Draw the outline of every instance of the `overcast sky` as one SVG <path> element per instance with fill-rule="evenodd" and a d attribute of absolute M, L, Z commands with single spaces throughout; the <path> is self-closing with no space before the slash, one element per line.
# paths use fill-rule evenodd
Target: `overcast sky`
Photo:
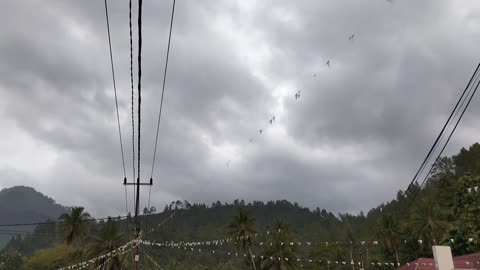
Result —
<path fill-rule="evenodd" d="M 178 0 L 176 8 L 168 74 L 151 201 L 160 210 L 168 202 L 176 199 L 208 203 L 215 201 L 288 199 L 309 207 L 321 207 L 333 212 L 357 212 L 371 208 L 394 197 L 398 189 L 405 189 L 426 154 L 480 59 L 480 4 L 477 0 L 463 1 L 366 0 L 276 1 L 192 1 Z M 31 186 L 66 206 L 81 205 L 96 216 L 125 214 L 125 195 L 121 155 L 118 135 L 103 1 L 19 0 L 3 2 L 0 11 L 0 162 L 0 188 L 22 185 Z M 141 170 L 143 181 L 150 177 L 172 1 L 144 1 L 143 24 Z M 128 15 L 128 1 L 109 1 L 110 21 L 123 142 L 128 180 L 132 180 L 131 102 Z M 476 97 L 446 151 L 451 154 L 477 141 L 480 133 L 478 118 L 480 101 Z M 137 1 L 133 1 L 134 57 L 137 57 Z M 132 210 L 133 188 L 128 188 L 128 207 Z M 147 201 L 148 187 L 141 190 L 143 208 Z M 135 85 L 137 81 L 137 65 L 134 61 Z M 276 121 L 271 125 L 267 121 L 274 116 Z M 300 100 L 293 97 L 301 89 Z"/>

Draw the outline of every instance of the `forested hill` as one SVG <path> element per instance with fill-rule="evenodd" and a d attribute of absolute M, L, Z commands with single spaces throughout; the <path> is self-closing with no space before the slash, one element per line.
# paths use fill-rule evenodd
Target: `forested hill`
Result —
<path fill-rule="evenodd" d="M 264 246 L 252 245 L 252 253 L 259 255 L 278 254 L 292 258 L 313 258 L 317 262 L 329 260 L 362 262 L 368 265 L 373 262 L 405 263 L 422 256 L 432 256 L 431 246 L 435 244 L 450 244 L 455 256 L 480 251 L 480 187 L 480 169 L 480 144 L 475 144 L 451 157 L 444 157 L 435 165 L 427 182 L 414 184 L 406 195 L 401 190 L 395 199 L 359 215 L 335 214 L 320 208 L 312 210 L 284 200 L 265 202 L 245 202 L 237 200 L 231 203 L 193 204 L 186 201 L 174 201 L 161 212 L 142 217 L 143 239 L 151 241 L 210 241 L 232 236 L 232 228 L 248 228 L 259 235 L 253 242 L 268 241 L 274 243 L 301 242 L 305 245 L 287 249 L 282 245 Z M 59 265 L 72 262 L 72 255 L 76 260 L 89 259 L 89 254 L 82 251 L 97 242 L 91 240 L 106 237 L 102 232 L 118 232 L 127 232 L 127 224 L 124 220 L 87 225 L 71 247 L 65 248 L 60 245 L 63 232 L 54 226 L 40 228 L 31 236 L 11 241 L 6 252 L 17 250 L 27 256 L 26 263 L 53 264 L 52 260 Z M 147 247 L 143 249 L 156 260 L 174 266 L 165 269 L 249 269 L 248 262 L 235 258 L 193 253 L 176 249 Z M 127 234 L 123 234 L 123 239 L 117 238 L 119 245 L 128 241 Z M 222 246 L 224 250 L 236 251 L 234 246 Z M 319 269 L 318 265 L 304 266 L 303 269 Z M 158 227 L 172 212 L 174 217 Z M 67 255 L 60 256 L 59 250 L 65 251 Z M 238 220 L 245 220 L 247 224 L 238 224 Z M 50 235 L 47 241 L 43 241 L 44 235 Z M 44 249 L 39 253 L 32 253 L 39 249 Z M 315 243 L 307 247 L 306 242 Z M 342 268 L 331 266 L 331 270 Z M 147 232 L 155 227 L 155 232 Z M 101 250 L 94 250 L 100 255 Z"/>
<path fill-rule="evenodd" d="M 332 248 L 319 245 L 309 250 L 303 249 L 297 252 L 305 256 L 329 258 L 337 256 L 339 260 L 359 260 L 369 247 L 369 259 L 404 263 L 422 256 L 432 256 L 431 246 L 435 244 L 450 244 L 455 255 L 460 255 L 480 251 L 480 144 L 474 144 L 467 149 L 463 148 L 457 155 L 441 158 L 433 168 L 431 175 L 425 183 L 415 183 L 407 194 L 399 190 L 397 198 L 359 215 L 341 214 L 334 214 L 319 208 L 312 211 L 297 204 L 282 200 L 273 202 L 258 202 L 246 203 L 238 200 L 231 204 L 214 203 L 208 206 L 176 201 L 165 207 L 164 213 L 169 214 L 177 208 L 175 217 L 157 233 L 151 234 L 150 239 L 161 241 L 169 240 L 180 241 L 198 241 L 218 239 L 227 234 L 227 226 L 240 207 L 246 209 L 255 220 L 254 229 L 262 235 L 267 231 L 275 231 L 275 220 L 280 219 L 289 225 L 289 232 L 293 238 L 302 242 L 329 243 L 338 242 L 344 244 L 342 248 Z M 165 214 L 150 217 L 149 224 L 159 224 Z M 175 257 L 166 251 L 158 251 L 156 255 L 164 259 Z M 378 246 L 367 246 L 377 240 Z M 263 251 L 256 249 L 257 254 Z M 368 244 L 362 245 L 363 240 Z"/>
<path fill-rule="evenodd" d="M 20 186 L 16 186 L 11 188 L 6 188 L 0 191 L 0 224 L 24 223 L 41 222 L 50 219 L 56 219 L 60 215 L 66 211 L 65 207 L 58 204 L 51 198 L 48 197 L 30 187 Z M 0 249 L 11 238 L 7 235 L 0 235 Z M 13 228 L 3 227 L 2 230 L 17 229 L 19 228 Z M 33 230 L 33 228 L 23 227 L 22 230 Z"/>
<path fill-rule="evenodd" d="M 174 203 L 166 213 L 171 213 L 175 208 L 183 210 L 178 210 L 175 219 L 168 223 L 162 231 L 165 233 L 165 237 L 174 235 L 176 239 L 171 240 L 181 240 L 196 239 L 205 240 L 217 237 L 225 236 L 228 222 L 240 207 L 247 209 L 255 219 L 255 229 L 260 232 L 265 232 L 273 229 L 273 221 L 276 219 L 282 219 L 291 225 L 292 230 L 302 238 L 306 239 L 312 237 L 319 239 L 332 240 L 339 236 L 343 235 L 345 229 L 340 219 L 333 214 L 326 211 L 318 209 L 312 212 L 308 208 L 304 208 L 295 203 L 284 200 L 278 201 L 245 203 L 242 201 L 236 201 L 230 204 L 222 204 L 219 202 L 214 203 L 210 206 L 199 204 L 185 206 L 185 202 L 180 202 Z M 164 215 L 149 216 L 149 224 L 155 224 L 160 222 Z M 360 224 L 366 224 L 366 217 L 351 217 L 361 228 Z M 145 220 L 142 224 L 146 224 L 146 217 Z"/>

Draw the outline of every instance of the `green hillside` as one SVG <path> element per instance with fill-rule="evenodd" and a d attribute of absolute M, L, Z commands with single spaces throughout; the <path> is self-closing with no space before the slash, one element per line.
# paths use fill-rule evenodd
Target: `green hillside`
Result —
<path fill-rule="evenodd" d="M 0 191 L 0 224 L 27 223 L 46 221 L 45 220 L 58 218 L 58 216 L 66 211 L 65 207 L 58 204 L 51 198 L 48 197 L 30 187 L 20 186 L 16 186 L 11 188 L 6 188 Z M 11 230 L 18 230 L 18 228 L 12 227 L 1 227 L 3 234 L 0 234 L 0 249 L 4 246 L 11 237 L 11 236 L 4 232 Z M 21 231 L 33 231 L 34 227 L 22 227 Z"/>
<path fill-rule="evenodd" d="M 191 203 L 187 201 L 175 201 L 165 207 L 162 213 L 141 217 L 142 239 L 151 243 L 202 243 L 198 245 L 161 246 L 145 244 L 141 246 L 141 269 L 159 269 L 156 264 L 165 269 L 253 269 L 252 259 L 257 269 L 314 269 L 353 270 L 361 268 L 375 270 L 396 268 L 397 264 L 404 264 L 419 257 L 432 255 L 431 246 L 441 244 L 451 246 L 455 256 L 480 251 L 480 187 L 480 166 L 480 144 L 475 144 L 467 149 L 462 149 L 457 155 L 442 158 L 433 168 L 431 176 L 425 184 L 415 183 L 408 192 L 398 191 L 397 198 L 359 215 L 335 214 L 319 208 L 312 210 L 284 200 L 264 202 L 247 202 L 236 200 L 231 203 L 214 202 L 210 205 Z M 65 234 L 71 231 L 54 224 L 39 226 L 31 236 L 11 240 L 2 258 L 19 258 L 25 269 L 48 269 L 73 264 L 117 249 L 131 238 L 132 223 L 124 220 L 113 219 L 106 222 L 77 222 L 78 232 L 71 243 L 62 244 Z M 130 258 L 128 253 L 102 261 L 95 261 L 96 266 L 103 263 L 110 269 L 124 269 L 129 266 Z M 82 213 L 81 209 L 76 209 L 77 214 Z M 11 253 L 17 251 L 22 254 Z"/>

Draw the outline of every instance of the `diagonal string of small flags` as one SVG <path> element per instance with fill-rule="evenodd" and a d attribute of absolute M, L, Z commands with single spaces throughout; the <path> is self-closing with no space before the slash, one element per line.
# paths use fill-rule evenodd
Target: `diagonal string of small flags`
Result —
<path fill-rule="evenodd" d="M 162 227 L 168 222 L 175 217 L 175 212 L 173 212 L 173 213 L 166 217 L 163 221 L 159 223 L 155 226 L 153 227 L 149 230 L 144 233 L 149 233 L 154 232 L 158 229 Z"/>
<path fill-rule="evenodd" d="M 111 256 L 106 259 L 96 267 L 94 268 L 97 269 L 102 269 L 104 266 L 106 264 L 115 257 Z M 118 256 L 122 255 L 132 250 L 135 247 L 132 247 L 130 248 L 120 252 L 117 254 L 115 255 Z M 84 266 L 85 267 L 79 269 L 82 269 L 88 266 Z"/>
<path fill-rule="evenodd" d="M 238 240 L 239 241 L 247 240 L 249 239 L 248 235 L 247 237 L 240 236 L 235 238 L 224 238 L 212 240 L 196 241 L 165 241 L 161 243 L 157 243 L 167 246 L 170 245 L 174 245 L 190 247 L 205 246 L 220 246 L 232 243 L 236 244 Z M 281 242 L 281 245 L 300 246 L 314 246 L 325 245 L 326 247 L 330 246 L 341 245 L 349 246 L 356 245 L 370 245 L 377 246 L 380 242 L 376 240 L 370 241 L 358 241 L 354 242 L 334 241 L 314 241 L 309 241 Z M 257 246 L 265 246 L 270 245 L 271 247 L 274 243 L 266 241 L 264 242 L 260 241 L 258 242 L 252 242 L 252 245 Z M 472 243 L 477 242 L 475 238 L 469 236 L 468 242 Z M 407 244 L 412 242 L 416 240 L 404 240 L 399 243 L 403 244 Z M 424 242 L 421 238 L 415 241 L 420 245 L 424 244 Z M 447 241 L 448 242 L 445 244 L 454 243 L 454 239 L 452 238 Z M 257 233 L 253 235 L 253 238 L 256 238 L 260 235 Z M 270 234 L 267 230 L 267 235 Z"/>
<path fill-rule="evenodd" d="M 101 255 L 91 259 L 84 261 L 68 266 L 60 268 L 57 269 L 60 270 L 79 269 L 83 269 L 90 266 L 91 264 L 95 264 L 98 260 L 107 259 L 117 256 L 126 252 L 130 250 L 134 247 L 139 244 L 139 240 L 132 240 L 112 251 Z"/>
<path fill-rule="evenodd" d="M 158 246 L 170 246 L 189 247 L 220 246 L 227 245 L 230 243 L 237 243 L 231 238 L 227 238 L 225 239 L 205 241 L 180 241 L 178 242 L 174 241 L 154 242 Z M 332 246 L 342 244 L 341 242 L 300 242 L 281 242 L 280 245 L 283 246 L 285 245 L 290 246 L 314 246 L 319 245 Z M 274 242 L 261 242 L 255 243 L 255 242 L 250 245 L 257 246 L 272 246 Z M 371 244 L 375 246 L 380 243 L 377 241 L 372 241 Z M 474 238 L 468 238 L 468 242 L 474 243 Z M 416 242 L 423 245 L 424 241 L 420 239 Z M 449 243 L 454 243 L 455 241 L 453 238 L 449 239 Z M 363 245 L 369 244 L 365 241 L 361 241 L 360 244 Z M 407 244 L 409 241 L 405 240 L 400 243 Z M 144 240 L 148 243 L 150 241 Z M 244 240 L 242 239 L 236 239 L 239 240 Z"/>
<path fill-rule="evenodd" d="M 242 256 L 246 257 L 250 255 L 243 253 L 221 250 L 213 250 L 208 248 L 188 247 L 179 243 L 162 243 L 147 241 L 142 241 L 141 244 L 149 246 L 166 247 L 181 249 L 181 250 L 215 255 L 215 254 L 219 255 L 223 253 L 224 255 L 237 257 Z M 358 261 L 344 261 L 324 259 L 300 258 L 297 257 L 293 258 L 285 258 L 270 256 L 256 255 L 252 254 L 253 259 L 257 257 L 262 260 L 267 259 L 273 260 L 277 260 L 281 261 L 282 259 L 286 261 L 293 260 L 299 262 L 318 263 L 322 263 L 341 265 L 356 265 L 354 264 L 362 265 L 362 262 Z M 402 263 L 384 262 L 377 261 L 369 263 L 373 266 L 377 265 L 381 266 L 385 265 L 386 266 L 400 267 Z M 418 266 L 421 265 L 425 266 L 429 265 L 432 266 L 432 263 L 422 263 L 416 262 L 414 263 L 406 263 L 407 266 L 414 265 Z M 480 265 L 480 261 L 478 259 L 476 262 L 472 262 Z M 468 261 L 467 264 L 471 264 Z"/>
<path fill-rule="evenodd" d="M 375 246 L 381 243 L 377 240 L 373 240 L 371 241 L 352 241 L 348 242 L 340 241 L 310 241 L 286 242 L 282 242 L 281 245 L 295 245 L 302 246 L 302 244 L 306 246 L 324 245 L 328 247 L 330 245 L 342 245 L 349 246 L 361 244 L 362 246 L 367 245 L 371 245 Z M 223 238 L 214 240 L 194 241 L 181 241 L 177 242 L 173 241 L 165 241 L 164 244 L 174 244 L 190 246 L 220 245 L 226 243 L 239 241 L 248 240 L 249 236 L 241 236 L 234 238 Z M 415 242 L 421 245 L 425 243 L 422 239 L 414 240 L 408 240 L 404 239 L 399 243 L 404 244 Z M 169 216 L 155 227 L 161 227 L 169 220 L 175 216 L 175 211 Z M 272 242 L 252 242 L 252 245 L 256 245 L 260 246 L 267 245 L 272 245 Z M 468 237 L 467 240 L 471 243 L 475 243 L 480 242 L 472 237 Z M 447 240 L 444 244 L 452 244 L 456 241 L 452 238 Z M 259 237 L 259 233 L 254 233 L 253 238 Z M 270 231 L 266 231 L 266 235 L 263 236 L 270 235 Z M 280 228 L 277 232 L 281 232 Z"/>
<path fill-rule="evenodd" d="M 467 188 L 468 193 L 472 193 L 473 192 L 477 193 L 479 190 L 479 186 L 475 186 Z"/>
<path fill-rule="evenodd" d="M 206 248 L 196 248 L 183 246 L 175 244 L 171 244 L 160 243 L 148 241 L 143 241 L 140 243 L 147 246 L 156 247 L 165 247 L 176 248 L 184 251 L 191 252 L 195 252 L 213 255 L 223 255 L 235 257 L 241 256 L 245 257 L 250 256 L 249 254 L 232 251 L 222 250 L 214 250 Z M 346 264 L 355 265 L 362 265 L 361 261 L 346 261 L 319 259 L 308 258 L 294 257 L 288 258 L 290 257 L 267 256 L 259 255 L 252 254 L 252 258 L 260 258 L 261 260 L 265 260 L 292 261 L 310 263 L 322 263 L 342 265 L 348 265 Z M 397 264 L 390 262 L 373 262 L 370 264 L 374 265 L 376 264 L 381 265 L 394 266 Z M 400 262 L 397 266 L 401 266 Z"/>
<path fill-rule="evenodd" d="M 114 257 L 118 256 L 127 252 L 134 248 L 141 243 L 142 234 L 139 239 L 135 239 L 130 241 L 116 249 L 112 251 L 93 258 L 88 260 L 77 263 L 69 266 L 58 268 L 58 270 L 64 270 L 83 269 L 90 266 L 90 265 L 94 264 L 99 260 L 105 259 L 106 261 Z M 175 212 L 174 212 L 166 218 L 161 222 L 147 232 L 152 232 L 160 228 L 166 224 L 170 220 L 175 216 Z"/>

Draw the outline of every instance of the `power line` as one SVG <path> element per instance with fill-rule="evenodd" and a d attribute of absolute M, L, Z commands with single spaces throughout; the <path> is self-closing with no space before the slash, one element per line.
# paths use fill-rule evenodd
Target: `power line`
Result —
<path fill-rule="evenodd" d="M 0 223 L 0 227 L 6 227 L 25 226 L 43 225 L 54 224 L 64 224 L 67 222 L 59 221 L 47 221 L 43 222 L 25 223 L 1 224 Z M 110 217 L 98 218 L 86 219 L 79 221 L 82 222 L 101 221 L 111 219 L 124 219 L 128 217 L 129 216 L 119 216 L 117 217 Z"/>
<path fill-rule="evenodd" d="M 464 114 L 468 107 L 469 107 L 470 103 L 474 96 L 480 84 L 480 80 L 478 80 L 479 77 L 477 76 L 477 81 L 478 81 L 474 89 L 472 94 L 470 96 L 467 103 L 463 109 L 455 125 L 445 143 L 443 147 L 437 156 L 429 171 L 423 180 L 419 188 L 412 199 L 412 203 L 414 201 L 420 192 L 423 186 L 426 182 L 434 167 L 440 158 L 442 154 L 449 142 L 454 133 Z M 466 96 L 465 101 L 467 98 Z M 478 70 L 478 65 L 477 68 Z"/>
<path fill-rule="evenodd" d="M 173 0 L 172 10 L 171 14 L 170 27 L 168 41 L 166 57 L 164 72 L 162 89 L 160 106 L 159 111 L 157 126 L 155 143 L 153 159 L 152 164 L 150 182 L 153 183 L 153 172 L 155 164 L 156 156 L 156 151 L 158 142 L 159 126 L 160 128 L 161 117 L 163 105 L 164 96 L 168 66 L 169 54 L 170 48 L 173 23 L 175 8 L 175 0 Z M 150 204 L 151 192 L 152 185 L 151 184 L 149 189 L 148 204 L 148 209 L 150 208 Z M 147 226 L 146 226 L 148 229 L 148 216 L 147 219 Z"/>
<path fill-rule="evenodd" d="M 166 82 L 166 78 L 168 67 L 169 54 L 170 48 L 172 31 L 175 7 L 175 0 L 173 0 L 173 3 L 171 17 L 169 35 L 168 41 L 166 58 L 164 72 L 162 91 L 159 112 L 158 120 L 157 124 L 156 137 L 154 149 L 154 153 L 153 158 L 151 172 L 151 178 L 153 178 L 153 172 L 155 164 L 156 156 L 156 151 L 158 142 L 159 126 L 160 128 L 161 117 L 163 105 L 165 86 Z"/>
<path fill-rule="evenodd" d="M 136 194 L 135 213 L 135 237 L 138 238 L 140 237 L 140 223 L 138 215 L 139 210 L 140 182 L 140 174 L 141 168 L 140 164 L 141 160 L 141 77 L 142 73 L 141 66 L 142 35 L 142 5 L 143 1 L 139 0 L 138 17 L 138 159 L 138 163 L 137 167 L 138 171 L 137 176 Z M 139 248 L 140 247 L 136 246 L 132 254 L 135 254 L 132 258 L 132 268 L 136 270 L 138 267 L 139 252 Z"/>
<path fill-rule="evenodd" d="M 0 229 L 0 233 L 11 233 L 26 234 L 30 234 L 34 232 L 32 231 L 28 231 L 16 230 Z"/>
<path fill-rule="evenodd" d="M 51 238 L 56 236 L 56 234 L 54 233 L 48 233 L 42 232 L 44 233 L 34 232 L 30 232 L 12 231 L 0 231 L 0 235 L 19 236 L 25 237 L 28 236 L 38 239 L 38 238 L 43 239 Z"/>
<path fill-rule="evenodd" d="M 448 118 L 443 127 L 429 151 L 427 155 L 422 163 L 420 167 L 415 174 L 412 180 L 408 186 L 404 194 L 403 198 L 405 197 L 412 187 L 414 183 L 423 170 L 426 165 L 430 159 L 432 154 L 434 151 L 447 126 L 450 122 L 452 118 L 457 110 L 461 101 L 465 95 L 470 86 L 472 81 L 479 70 L 480 64 L 478 64 L 476 69 L 469 81 L 467 85 Z"/>
<path fill-rule="evenodd" d="M 124 155 L 122 138 L 121 133 L 121 129 L 119 117 L 118 103 L 117 96 L 116 87 L 116 83 L 114 69 L 113 57 L 111 41 L 109 22 L 108 9 L 107 0 L 104 1 L 105 5 L 105 9 L 106 19 L 109 46 L 111 65 L 113 82 L 115 99 L 116 110 L 118 129 L 119 134 L 121 151 L 122 159 L 122 163 L 124 175 L 124 182 L 128 181 L 127 180 L 126 175 L 125 162 Z M 128 199 L 127 188 L 125 185 L 125 211 L 127 215 L 128 213 Z M 127 227 L 127 232 L 128 230 L 128 221 L 126 225 Z"/>
<path fill-rule="evenodd" d="M 137 167 L 138 171 L 137 176 L 137 186 L 136 211 L 136 215 L 138 215 L 139 203 L 139 196 L 140 174 L 141 168 L 140 164 L 141 160 L 141 75 L 142 77 L 141 63 L 142 38 L 141 22 L 142 18 L 142 0 L 139 0 L 138 21 L 138 105 L 137 103 L 138 109 L 138 156 L 137 160 L 138 162 Z"/>
<path fill-rule="evenodd" d="M 136 178 L 135 163 L 135 133 L 134 110 L 134 90 L 133 67 L 133 48 L 132 25 L 132 0 L 130 0 L 129 3 L 129 26 L 130 48 L 130 70 L 131 92 L 131 113 L 132 135 L 132 156 L 133 180 L 134 182 Z M 135 192 L 135 187 L 133 190 L 133 194 L 134 202 L 136 197 Z"/>
<path fill-rule="evenodd" d="M 61 221 L 44 221 L 46 222 L 42 222 L 22 223 L 0 224 L 0 227 L 6 227 L 25 226 L 43 225 L 54 224 L 65 224 L 65 222 Z M 81 222 L 101 221 L 110 219 L 115 220 L 123 220 L 127 221 L 129 220 L 125 220 L 131 216 L 115 216 L 117 217 L 111 216 L 99 218 L 84 219 L 79 222 Z M 146 215 L 140 215 L 138 216 L 139 218 L 148 216 L 148 214 L 144 214 Z M 161 215 L 161 213 L 157 213 L 156 215 Z"/>
<path fill-rule="evenodd" d="M 123 146 L 121 132 L 121 127 L 119 117 L 118 103 L 116 87 L 116 83 L 114 70 L 113 55 L 112 50 L 110 33 L 109 20 L 107 2 L 107 0 L 104 1 L 105 5 L 105 12 L 106 16 L 107 32 L 108 36 L 111 65 L 113 84 L 115 100 L 116 112 L 118 128 L 120 143 L 123 170 L 124 174 L 124 178 L 126 178 L 126 175 L 125 164 Z"/>
<path fill-rule="evenodd" d="M 150 213 L 150 205 L 151 193 L 151 189 L 152 185 L 150 185 L 149 189 L 148 202 L 147 207 L 147 209 Z M 146 230 L 148 230 L 149 220 L 148 216 L 147 215 L 146 222 Z"/>

